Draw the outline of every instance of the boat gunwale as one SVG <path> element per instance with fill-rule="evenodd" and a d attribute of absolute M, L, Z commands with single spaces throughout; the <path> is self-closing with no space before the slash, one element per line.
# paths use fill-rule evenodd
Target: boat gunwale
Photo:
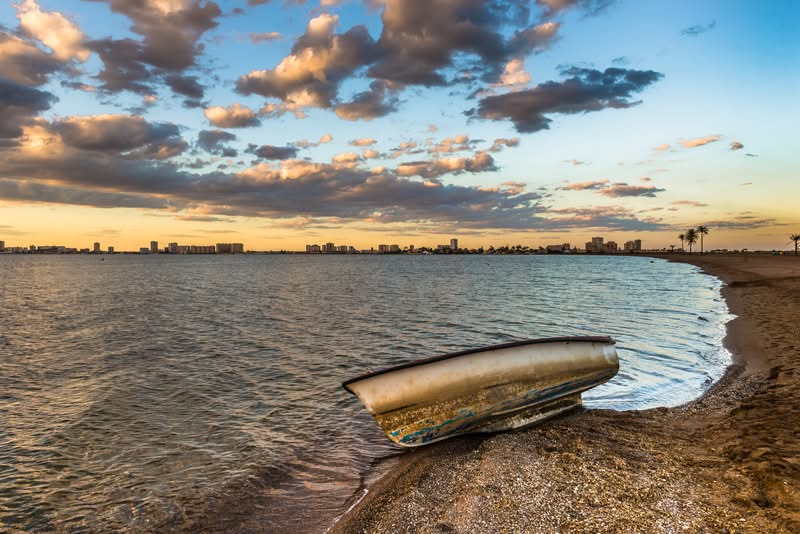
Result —
<path fill-rule="evenodd" d="M 342 387 L 350 393 L 356 395 L 348 386 L 356 382 L 395 371 L 428 364 L 463 356 L 484 352 L 488 352 L 496 350 L 536 344 L 566 342 L 568 343 L 573 342 L 600 343 L 613 345 L 617 343 L 609 336 L 564 336 L 558 337 L 529 339 L 499 344 L 438 355 L 424 359 L 408 362 L 387 368 L 374 371 L 364 374 L 348 380 L 342 383 Z"/>

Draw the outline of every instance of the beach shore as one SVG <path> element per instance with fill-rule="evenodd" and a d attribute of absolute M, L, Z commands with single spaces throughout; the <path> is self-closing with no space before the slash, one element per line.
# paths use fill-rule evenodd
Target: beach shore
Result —
<path fill-rule="evenodd" d="M 670 254 L 663 259 L 692 263 L 727 283 L 722 292 L 735 319 L 729 323 L 724 343 L 734 357 L 726 374 L 699 399 L 680 407 L 638 411 L 582 410 L 524 431 L 450 440 L 404 454 L 398 465 L 353 500 L 358 502 L 333 528 L 332 532 L 579 532 L 583 531 L 668 532 L 800 532 L 800 258 L 791 256 Z"/>

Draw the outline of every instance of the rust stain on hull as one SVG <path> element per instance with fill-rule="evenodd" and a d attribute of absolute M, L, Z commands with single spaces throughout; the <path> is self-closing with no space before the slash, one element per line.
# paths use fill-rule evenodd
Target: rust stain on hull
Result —
<path fill-rule="evenodd" d="M 481 349 L 400 366 L 346 382 L 345 388 L 357 395 L 392 441 L 401 446 L 413 447 L 468 433 L 502 431 L 529 425 L 581 406 L 581 392 L 605 382 L 615 375 L 619 366 L 613 341 L 609 338 L 561 338 L 557 340 L 536 340 Z"/>

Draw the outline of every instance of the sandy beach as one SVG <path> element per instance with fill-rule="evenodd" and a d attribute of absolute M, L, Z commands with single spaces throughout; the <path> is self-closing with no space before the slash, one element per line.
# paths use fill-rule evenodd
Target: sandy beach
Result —
<path fill-rule="evenodd" d="M 693 263 L 727 283 L 722 292 L 735 319 L 729 323 L 725 344 L 733 355 L 733 362 L 722 379 L 697 400 L 680 407 L 634 411 L 582 410 L 524 431 L 451 440 L 403 454 L 399 464 L 367 489 L 366 494 L 334 528 L 334 532 L 577 532 L 589 531 L 662 532 L 800 532 L 800 277 L 800 258 L 791 256 L 675 254 L 664 259 Z"/>

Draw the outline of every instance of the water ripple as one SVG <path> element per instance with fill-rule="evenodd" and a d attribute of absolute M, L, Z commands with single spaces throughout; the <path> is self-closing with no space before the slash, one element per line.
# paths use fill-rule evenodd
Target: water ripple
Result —
<path fill-rule="evenodd" d="M 340 388 L 340 382 L 363 372 L 435 354 L 525 338 L 567 335 L 612 335 L 617 339 L 622 368 L 614 381 L 585 395 L 588 406 L 630 409 L 679 404 L 699 395 L 727 366 L 728 354 L 718 348 L 728 315 L 716 280 L 687 265 L 623 257 L 132 256 L 27 256 L 0 256 L 0 529 L 150 532 L 250 510 L 279 531 L 300 525 L 306 530 L 321 530 L 339 511 L 375 460 L 397 452 L 354 398 Z"/>

